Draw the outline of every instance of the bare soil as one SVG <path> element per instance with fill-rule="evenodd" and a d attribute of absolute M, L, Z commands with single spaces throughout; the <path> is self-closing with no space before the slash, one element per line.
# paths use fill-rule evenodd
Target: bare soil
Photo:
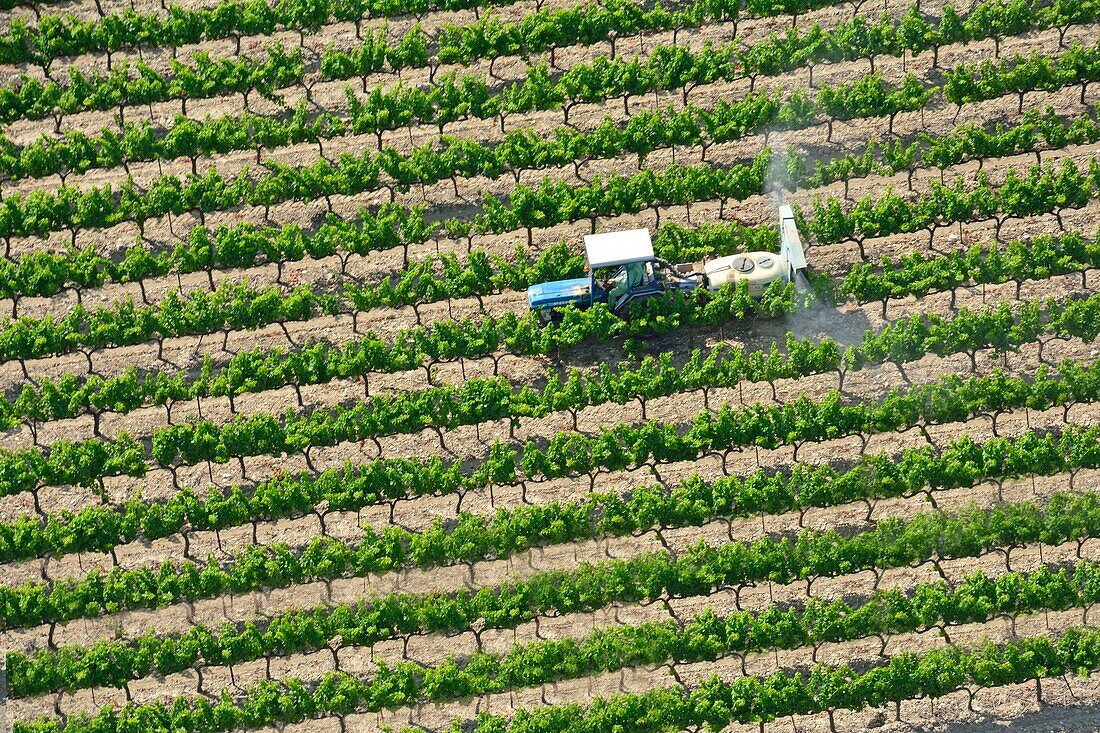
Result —
<path fill-rule="evenodd" d="M 253 544 L 301 547 L 322 533 L 356 544 L 365 527 L 424 529 L 438 518 L 582 498 L 592 491 L 628 492 L 658 482 L 672 487 L 695 474 L 708 480 L 811 463 L 844 467 L 865 454 L 928 446 L 940 451 L 964 434 L 977 440 L 1100 423 L 1100 404 L 1076 404 L 1041 412 L 1026 408 L 949 424 L 765 450 L 752 447 L 708 454 L 694 461 L 499 487 L 457 496 L 422 496 L 345 513 L 319 506 L 315 515 L 125 544 L 110 554 L 83 553 L 3 565 L 5 585 L 82 576 L 90 570 L 230 558 Z M 7 702 L 2 715 L 14 720 L 95 711 L 104 705 L 217 696 L 268 679 L 317 680 L 332 668 L 369 678 L 380 661 L 406 660 L 430 665 L 481 650 L 499 653 L 542 639 L 581 638 L 596 630 L 651 621 L 686 622 L 709 608 L 720 614 L 824 597 L 859 602 L 878 588 L 913 589 L 918 583 L 957 580 L 980 569 L 991 576 L 1100 559 L 1100 539 L 1058 546 L 1032 545 L 885 571 L 871 570 L 782 586 L 768 582 L 644 605 L 618 604 L 589 613 L 539 616 L 515 629 L 426 635 L 192 670 L 133 681 L 122 690 L 94 689 Z M 390 592 L 492 587 L 539 572 L 652 552 L 681 552 L 699 539 L 713 545 L 789 535 L 803 527 L 852 533 L 869 530 L 886 517 L 914 517 L 934 508 L 924 494 L 767 516 L 758 516 L 549 547 L 469 565 L 399 571 L 191 602 L 30 629 L 0 631 L 0 647 L 24 651 L 154 633 L 178 633 L 193 625 L 250 622 L 290 610 L 349 604 Z M 0 388 L 10 395 L 29 378 L 121 373 L 126 367 L 196 371 L 205 355 L 221 365 L 242 349 L 293 348 L 319 338 L 339 345 L 370 332 L 391 339 L 404 328 L 526 310 L 523 295 L 511 293 L 316 319 L 244 332 L 213 334 L 0 365 Z M 729 729 L 767 732 L 852 730 L 929 731 L 1084 731 L 1100 729 L 1100 686 L 1095 681 L 1061 677 L 1043 680 L 1041 703 L 1034 682 L 904 703 L 894 708 L 801 717 Z M 149 436 L 160 427 L 201 417 L 223 425 L 237 414 L 298 412 L 498 373 L 518 385 L 541 386 L 548 372 L 618 360 L 619 350 L 590 344 L 552 359 L 510 356 L 458 361 L 400 374 L 380 374 L 300 388 L 282 388 L 229 400 L 211 399 L 102 417 L 102 434 Z M 716 331 L 696 329 L 651 340 L 646 350 L 683 360 L 692 348 L 724 343 L 759 350 L 787 338 L 831 336 L 845 345 L 915 312 L 942 315 L 1035 297 L 1063 300 L 1100 290 L 1100 270 L 1060 277 L 821 310 L 799 319 L 760 320 Z M 1077 86 L 1054 92 L 1005 97 L 958 108 L 936 95 L 922 112 L 844 123 L 752 137 L 707 149 L 706 162 L 724 165 L 749 159 L 765 147 L 794 147 L 811 160 L 861 150 L 866 141 L 948 133 L 961 124 L 1015 123 L 1020 109 L 1052 107 L 1061 115 L 1084 114 Z M 816 661 L 868 665 L 902 652 L 1054 633 L 1074 625 L 1100 623 L 1092 607 L 901 635 L 675 666 L 675 672 L 691 687 L 714 673 L 726 678 L 804 668 Z M 617 671 L 449 703 L 279 726 L 280 731 L 381 730 L 383 725 L 446 729 L 454 717 L 570 703 L 676 683 L 668 665 Z M 0 500 L 0 520 L 78 509 L 94 502 L 168 498 L 184 487 L 251 486 L 282 471 L 306 471 L 305 457 L 297 454 L 149 472 L 147 479 L 108 478 L 100 491 L 54 486 Z M 864 241 L 809 246 L 813 268 L 841 278 L 856 261 L 965 250 L 972 245 L 1074 230 L 1091 237 L 1100 227 L 1100 201 L 1082 209 L 1018 220 L 974 222 Z M 157 303 L 173 291 L 205 290 L 221 280 L 338 289 L 343 274 L 336 257 L 147 281 L 0 303 L 0 315 L 61 317 L 77 303 L 103 307 L 121 298 Z M 1068 357 L 1086 365 L 1098 357 L 1095 345 L 1046 337 L 1013 353 L 937 356 L 845 374 L 843 388 L 847 400 L 877 400 L 887 389 L 998 369 L 1023 377 Z M 577 414 L 577 429 L 590 434 L 610 425 L 653 419 L 686 426 L 694 414 L 726 405 L 781 404 L 841 387 L 840 375 L 826 374 L 769 385 L 746 383 L 648 401 L 598 405 Z M 385 456 L 477 458 L 494 438 L 540 441 L 573 427 L 573 415 L 560 412 L 510 428 L 501 421 L 436 433 L 429 431 L 310 451 L 318 470 Z M 1067 158 L 1086 168 L 1100 146 L 1081 146 L 893 176 L 875 175 L 787 195 L 807 211 L 817 195 L 837 196 L 847 205 L 891 189 L 910 199 L 941 179 L 974 181 L 980 171 L 995 185 L 1038 161 L 1052 166 Z M 575 106 L 567 119 L 581 129 L 688 102 L 707 108 L 749 93 L 806 88 L 811 78 L 805 67 L 789 74 Z M 901 17 L 908 4 L 890 0 L 877 4 L 840 4 L 794 18 L 747 19 L 676 33 L 676 44 L 698 51 L 709 41 L 750 44 L 792 25 L 832 27 L 852 15 Z M 932 491 L 936 507 L 945 511 L 1049 498 L 1054 492 L 1094 490 L 1100 469 L 982 483 L 970 488 Z M 760 195 L 721 208 L 714 200 L 595 220 L 597 229 L 736 220 L 753 224 L 773 221 L 775 200 Z M 390 199 L 382 189 L 354 196 L 217 212 L 205 218 L 206 227 L 241 222 L 312 225 L 329 210 L 342 217 Z M 507 197 L 516 183 L 508 174 L 496 180 L 473 178 L 413 189 L 397 201 L 428 205 L 431 217 L 472 217 L 484 192 Z M 875 59 L 874 70 L 895 83 L 908 73 L 939 83 L 943 68 L 993 57 L 992 40 L 942 48 L 936 70 L 930 54 Z M 429 70 L 386 72 L 344 82 L 319 82 L 316 56 L 307 54 L 316 109 L 346 114 L 345 87 L 429 83 Z M 265 151 L 257 164 L 254 151 L 203 158 L 197 164 L 228 176 L 267 161 L 309 166 L 323 155 L 315 144 Z M 523 230 L 459 241 L 438 237 L 407 251 L 412 262 L 445 252 L 464 257 L 470 245 L 507 258 L 528 235 Z M 520 181 L 531 186 L 543 178 L 575 185 L 592 176 L 635 172 L 638 161 L 625 156 L 560 168 L 521 171 Z M 405 253 L 398 248 L 350 258 L 346 273 L 367 283 L 401 274 Z M 419 20 L 427 32 L 473 21 L 473 11 L 430 13 L 363 24 L 397 38 Z M 78 232 L 74 243 L 116 257 L 138 240 L 138 226 L 128 223 L 107 230 Z M 172 247 L 203 222 L 189 215 L 147 221 L 141 246 Z M 112 63 L 138 56 L 159 69 L 197 49 L 230 56 L 236 44 L 229 40 L 182 48 L 113 53 Z M 585 219 L 533 231 L 532 251 L 563 241 L 573 246 L 594 224 Z M 1057 53 L 1057 30 L 1005 39 L 1000 54 Z M 872 69 L 865 61 L 815 65 L 812 86 L 857 80 Z M 335 22 L 304 39 L 308 49 L 355 46 L 355 26 Z M 503 137 L 498 120 L 464 120 L 444 130 L 491 146 Z M 93 436 L 88 416 L 40 426 L 39 443 Z M 8 255 L 64 250 L 74 239 L 65 231 L 45 238 L 13 237 Z M 434 125 L 383 134 L 383 143 L 403 152 L 440 139 Z M 505 130 L 527 127 L 549 136 L 566 122 L 556 110 L 507 118 Z M 187 102 L 190 117 L 230 114 L 245 108 L 240 94 Z M 557 51 L 557 72 L 611 53 L 607 42 Z M 80 113 L 61 119 L 61 130 L 118 128 L 113 111 Z M 700 147 L 655 151 L 643 165 L 652 169 L 704 160 Z M 616 55 L 645 57 L 657 43 L 673 42 L 672 32 L 617 40 Z M 166 127 L 183 106 L 177 101 L 124 111 L 126 120 L 149 118 Z M 3 130 L 20 144 L 53 132 L 54 120 L 16 122 Z M 130 166 L 139 186 L 164 173 L 186 174 L 189 160 Z M 323 156 L 359 153 L 376 147 L 373 135 L 326 141 Z M 100 0 L 105 11 L 167 12 L 155 0 Z M 67 179 L 81 188 L 124 181 L 125 172 L 114 168 Z M 521 75 L 524 63 L 514 56 L 495 61 L 495 87 Z M 56 188 L 62 181 L 0 182 L 0 196 Z M 107 68 L 105 53 L 56 62 L 52 70 Z M 524 1 L 492 11 L 503 20 L 520 20 L 534 11 L 536 2 Z M 62 2 L 45 5 L 89 20 L 98 14 L 93 3 Z M 0 449 L 32 447 L 30 430 L 0 434 Z M 1071 28 L 1066 39 L 1092 45 L 1100 24 Z M 246 38 L 242 50 L 259 57 L 269 39 Z M 0 29 L 33 11 L 0 11 Z M 288 106 L 305 96 L 301 84 L 284 91 Z M 280 106 L 250 99 L 253 110 L 274 114 Z M 486 60 L 460 71 L 488 76 Z M 0 83 L 22 71 L 42 72 L 2 66 Z M 569 7 L 573 0 L 546 0 L 544 8 Z M 188 0 L 187 7 L 211 7 L 216 0 Z M 275 36 L 296 47 L 295 31 Z M 1094 83 L 1083 101 L 1100 100 Z"/>

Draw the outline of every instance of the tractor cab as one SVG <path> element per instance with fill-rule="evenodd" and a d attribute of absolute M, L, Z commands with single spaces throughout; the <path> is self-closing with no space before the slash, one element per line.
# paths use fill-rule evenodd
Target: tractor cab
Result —
<path fill-rule="evenodd" d="M 569 305 L 587 307 L 597 302 L 607 302 L 613 313 L 622 314 L 632 304 L 672 290 L 690 291 L 700 286 L 701 281 L 695 273 L 689 274 L 661 259 L 655 257 L 649 231 L 645 229 L 623 231 L 588 235 L 584 237 L 586 256 L 586 277 L 539 284 L 528 289 L 529 302 L 531 309 L 548 315 L 554 309 Z"/>
<path fill-rule="evenodd" d="M 655 257 L 648 229 L 632 230 L 589 235 L 584 237 L 590 289 L 593 294 L 598 294 L 598 302 L 607 302 L 613 313 L 621 314 L 633 303 L 664 293 L 669 283 L 668 272 Z"/>

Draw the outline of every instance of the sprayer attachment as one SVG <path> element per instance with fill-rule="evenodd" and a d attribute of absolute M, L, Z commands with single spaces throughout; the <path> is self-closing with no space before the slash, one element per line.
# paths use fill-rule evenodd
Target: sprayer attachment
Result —
<path fill-rule="evenodd" d="M 804 251 L 797 228 L 794 212 L 791 206 L 786 204 L 779 207 L 780 252 L 787 261 L 789 268 L 789 280 L 794 281 L 797 274 L 807 268 L 807 263 Z"/>

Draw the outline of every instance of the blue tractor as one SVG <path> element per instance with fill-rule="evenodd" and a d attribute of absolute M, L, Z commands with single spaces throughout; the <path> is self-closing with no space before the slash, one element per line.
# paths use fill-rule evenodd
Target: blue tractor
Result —
<path fill-rule="evenodd" d="M 588 235 L 584 237 L 586 252 L 586 276 L 534 285 L 527 290 L 530 308 L 546 318 L 552 317 L 555 310 L 570 305 L 586 307 L 598 302 L 607 303 L 614 314 L 621 315 L 631 304 L 656 296 L 678 291 L 687 292 L 703 287 L 716 291 L 728 283 L 747 281 L 750 295 L 760 297 L 771 282 L 780 279 L 790 283 L 807 265 L 791 206 L 780 206 L 780 253 L 750 252 L 717 258 L 703 263 L 672 264 L 655 256 L 648 229 L 641 229 Z"/>

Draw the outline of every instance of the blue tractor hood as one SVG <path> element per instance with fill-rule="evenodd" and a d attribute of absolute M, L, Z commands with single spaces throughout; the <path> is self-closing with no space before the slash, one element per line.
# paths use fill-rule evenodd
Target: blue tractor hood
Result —
<path fill-rule="evenodd" d="M 589 279 L 585 277 L 577 278 L 544 283 L 533 285 L 528 288 L 529 305 L 532 310 L 561 307 L 571 304 L 586 306 L 591 304 L 589 289 Z"/>

